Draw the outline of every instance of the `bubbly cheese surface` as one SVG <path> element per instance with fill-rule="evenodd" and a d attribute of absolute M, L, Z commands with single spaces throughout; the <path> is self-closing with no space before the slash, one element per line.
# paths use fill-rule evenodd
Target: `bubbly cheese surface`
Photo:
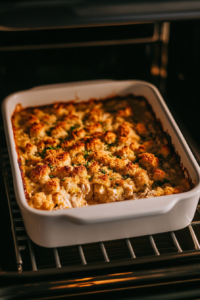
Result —
<path fill-rule="evenodd" d="M 14 134 L 26 197 L 29 205 L 35 209 L 48 210 L 64 209 L 104 203 L 145 198 L 157 196 L 174 194 L 189 191 L 192 187 L 191 179 L 185 177 L 180 165 L 179 158 L 175 152 L 170 140 L 156 120 L 147 101 L 142 97 L 127 96 L 123 98 L 117 97 L 101 101 L 92 101 L 77 103 L 60 103 L 39 107 L 31 107 L 24 109 L 18 105 L 12 117 Z"/>

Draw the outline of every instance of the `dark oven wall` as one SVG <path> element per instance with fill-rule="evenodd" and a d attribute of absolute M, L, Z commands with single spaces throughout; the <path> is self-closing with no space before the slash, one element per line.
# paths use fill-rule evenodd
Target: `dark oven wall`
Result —
<path fill-rule="evenodd" d="M 100 79 L 115 79 L 119 80 L 130 79 L 138 79 L 151 82 L 158 86 L 171 108 L 184 124 L 194 139 L 199 143 L 197 137 L 200 130 L 193 120 L 198 120 L 199 102 L 199 60 L 200 30 L 198 21 L 179 21 L 181 22 L 136 24 L 116 26 L 107 26 L 88 28 L 75 28 L 48 30 L 22 31 L 0 31 L 0 94 L 1 100 L 10 93 L 40 85 L 76 81 Z M 169 45 L 166 37 L 169 33 Z"/>
<path fill-rule="evenodd" d="M 49 30 L 27 31 L 0 31 L 0 97 L 1 101 L 8 95 L 17 91 L 31 88 L 40 85 L 76 81 L 102 79 L 114 79 L 118 80 L 131 79 L 138 79 L 151 82 L 159 88 L 176 118 L 181 121 L 198 144 L 198 133 L 199 129 L 197 125 L 198 116 L 199 96 L 198 82 L 199 76 L 198 70 L 199 62 L 199 22 L 193 21 L 184 22 L 135 24 L 129 25 Z M 16 270 L 14 252 L 6 199 L 4 192 L 3 181 L 1 179 L 2 205 L 0 213 L 0 222 L 1 228 L 6 228 L 3 233 L 3 238 L 6 247 L 0 249 L 0 266 L 4 271 Z M 3 259 L 9 251 L 9 263 Z M 5 146 L 1 139 L 1 148 Z M 0 123 L 2 126 L 2 120 L 0 116 Z"/>

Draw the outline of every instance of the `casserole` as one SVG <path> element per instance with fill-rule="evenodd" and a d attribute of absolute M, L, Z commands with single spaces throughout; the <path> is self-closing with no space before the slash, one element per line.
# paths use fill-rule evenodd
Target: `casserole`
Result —
<path fill-rule="evenodd" d="M 50 247 L 55 247 L 109 240 L 163 232 L 180 229 L 188 225 L 192 220 L 198 200 L 200 191 L 199 172 L 199 168 L 193 156 L 158 91 L 153 85 L 139 81 L 110 81 L 106 82 L 79 83 L 36 88 L 9 96 L 3 102 L 2 109 L 7 140 L 11 162 L 17 201 L 21 210 L 27 232 L 32 240 L 41 246 Z M 88 100 L 92 98 L 100 99 L 109 97 L 114 95 L 125 96 L 128 94 L 132 94 L 146 97 L 153 109 L 157 118 L 161 119 L 164 131 L 168 132 L 172 139 L 172 143 L 179 154 L 181 158 L 181 162 L 188 171 L 195 186 L 192 190 L 179 194 L 139 200 L 114 203 L 103 204 L 95 206 L 83 207 L 78 209 L 53 211 L 41 211 L 35 210 L 29 207 L 25 198 L 21 176 L 17 161 L 17 155 L 12 130 L 11 117 L 16 106 L 19 102 L 23 107 L 30 106 L 34 103 L 35 106 L 41 105 L 50 104 L 56 101 L 68 101 L 75 100 L 77 101 Z"/>

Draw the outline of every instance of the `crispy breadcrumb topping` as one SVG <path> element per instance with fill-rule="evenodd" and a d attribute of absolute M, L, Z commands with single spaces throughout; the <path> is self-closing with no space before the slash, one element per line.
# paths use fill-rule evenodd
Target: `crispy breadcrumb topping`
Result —
<path fill-rule="evenodd" d="M 190 190 L 193 186 L 190 179 L 185 177 L 183 170 L 180 165 L 180 161 L 167 135 L 156 120 L 154 115 L 146 99 L 129 95 L 123 98 L 117 97 L 101 101 L 91 101 L 79 103 L 58 103 L 36 108 L 28 108 L 19 110 L 14 113 L 12 118 L 14 134 L 26 196 L 29 205 L 35 209 L 48 210 L 64 209 L 104 203 L 145 198 L 180 193 Z"/>

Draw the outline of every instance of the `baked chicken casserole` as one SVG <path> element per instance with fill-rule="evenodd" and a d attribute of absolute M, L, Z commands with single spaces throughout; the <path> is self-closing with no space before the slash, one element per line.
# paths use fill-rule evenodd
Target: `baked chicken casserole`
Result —
<path fill-rule="evenodd" d="M 53 210 L 79 207 L 96 204 L 138 199 L 185 192 L 193 188 L 189 176 L 185 177 L 183 169 L 180 165 L 179 157 L 175 152 L 168 135 L 164 133 L 161 126 L 155 117 L 146 99 L 130 95 L 122 98 L 118 97 L 100 101 L 93 100 L 86 102 L 75 103 L 71 102 L 61 103 L 39 107 L 31 107 L 23 109 L 19 104 L 12 117 L 12 121 L 19 164 L 21 172 L 27 201 L 30 206 L 36 209 L 47 210 Z"/>

